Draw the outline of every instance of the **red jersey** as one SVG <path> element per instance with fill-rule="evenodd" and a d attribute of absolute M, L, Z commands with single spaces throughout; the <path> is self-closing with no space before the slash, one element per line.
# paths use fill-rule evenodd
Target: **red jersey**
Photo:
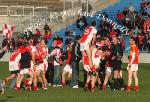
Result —
<path fill-rule="evenodd" d="M 89 65 L 89 63 L 88 56 L 86 54 L 83 56 L 84 58 L 83 64 L 85 65 Z"/>
<path fill-rule="evenodd" d="M 43 56 L 47 58 L 48 58 L 48 48 L 46 47 L 42 47 L 39 49 L 39 53 Z"/>
<path fill-rule="evenodd" d="M 71 51 L 68 51 L 67 55 L 68 53 L 68 59 L 66 60 L 66 64 L 70 64 L 71 55 Z"/>
<path fill-rule="evenodd" d="M 90 44 L 94 35 L 97 33 L 97 29 L 96 31 L 95 27 L 88 27 L 84 32 L 81 38 L 81 43 L 85 43 Z"/>
<path fill-rule="evenodd" d="M 129 62 L 131 64 L 138 64 L 138 60 L 139 52 L 138 46 L 134 45 L 131 45 L 130 49 Z"/>
<path fill-rule="evenodd" d="M 19 48 L 18 48 L 11 54 L 10 59 L 10 61 L 14 61 L 18 63 L 19 63 L 19 62 L 21 58 L 21 52 Z"/>

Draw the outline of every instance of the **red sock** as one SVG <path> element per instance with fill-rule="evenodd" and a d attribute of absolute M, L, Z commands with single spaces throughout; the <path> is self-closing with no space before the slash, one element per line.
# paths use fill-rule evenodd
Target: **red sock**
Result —
<path fill-rule="evenodd" d="M 103 85 L 103 90 L 105 90 L 106 89 L 106 85 Z"/>
<path fill-rule="evenodd" d="M 93 86 L 91 86 L 91 91 L 94 92 L 95 91 Z"/>
<path fill-rule="evenodd" d="M 15 87 L 16 90 L 20 90 L 20 85 L 18 84 L 16 84 Z"/>
<path fill-rule="evenodd" d="M 62 81 L 62 86 L 65 86 L 66 85 L 65 81 Z"/>
<path fill-rule="evenodd" d="M 135 86 L 134 89 L 136 91 L 138 91 L 138 86 Z"/>
<path fill-rule="evenodd" d="M 34 91 L 38 90 L 38 89 L 37 85 L 34 85 L 33 88 L 33 90 L 36 90 Z"/>
<path fill-rule="evenodd" d="M 88 87 L 88 83 L 86 83 L 85 85 L 86 89 Z"/>
<path fill-rule="evenodd" d="M 26 79 L 23 81 L 25 85 L 27 85 L 29 81 L 30 80 Z"/>
<path fill-rule="evenodd" d="M 131 90 L 131 86 L 127 86 L 127 91 L 130 91 Z"/>

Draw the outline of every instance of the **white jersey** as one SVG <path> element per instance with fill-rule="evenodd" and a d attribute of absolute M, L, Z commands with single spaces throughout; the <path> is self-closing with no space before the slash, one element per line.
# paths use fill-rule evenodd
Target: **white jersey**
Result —
<path fill-rule="evenodd" d="M 36 52 L 37 50 L 35 46 L 31 45 L 30 46 L 30 53 L 32 54 Z"/>
<path fill-rule="evenodd" d="M 21 58 L 21 53 L 20 49 L 16 49 L 11 55 L 10 57 L 10 61 L 13 61 L 19 63 L 19 62 Z"/>
<path fill-rule="evenodd" d="M 92 40 L 94 35 L 97 34 L 97 29 L 96 31 L 95 27 L 91 26 L 92 27 L 88 27 L 84 32 L 81 38 L 81 43 L 83 43 L 90 44 Z"/>
<path fill-rule="evenodd" d="M 97 48 L 93 48 L 92 51 L 92 59 L 93 65 L 99 66 L 101 57 L 99 53 L 99 50 Z"/>
<path fill-rule="evenodd" d="M 21 53 L 20 49 L 16 49 L 11 55 L 10 57 L 9 66 L 9 71 L 15 71 L 20 69 L 19 66 L 19 62 L 21 58 Z"/>
<path fill-rule="evenodd" d="M 58 61 L 60 61 L 60 57 L 61 57 L 61 50 L 59 48 L 55 48 L 51 53 L 50 55 L 52 55 L 55 56 L 55 58 L 56 60 L 54 60 L 54 65 L 60 65 Z M 57 61 L 56 61 L 57 60 Z"/>

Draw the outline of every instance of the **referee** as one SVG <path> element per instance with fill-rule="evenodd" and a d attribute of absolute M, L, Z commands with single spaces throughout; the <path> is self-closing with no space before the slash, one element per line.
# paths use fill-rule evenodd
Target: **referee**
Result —
<path fill-rule="evenodd" d="M 114 36 L 112 40 L 111 51 L 112 52 L 111 55 L 112 63 L 114 75 L 114 79 L 113 90 L 117 90 L 121 88 L 123 85 L 123 81 L 120 76 L 121 67 L 123 54 L 123 50 L 120 43 L 119 42 L 118 38 L 115 36 L 115 38 Z"/>

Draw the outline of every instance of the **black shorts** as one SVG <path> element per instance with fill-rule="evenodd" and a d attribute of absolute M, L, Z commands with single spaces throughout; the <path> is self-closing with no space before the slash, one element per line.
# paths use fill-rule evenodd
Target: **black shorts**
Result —
<path fill-rule="evenodd" d="M 115 60 L 112 62 L 113 70 L 114 71 L 120 71 L 121 70 L 121 66 L 122 62 L 121 60 Z"/>
<path fill-rule="evenodd" d="M 11 74 L 16 74 L 16 76 L 19 72 L 20 74 L 20 70 L 14 70 L 16 71 L 11 71 L 10 70 Z"/>

